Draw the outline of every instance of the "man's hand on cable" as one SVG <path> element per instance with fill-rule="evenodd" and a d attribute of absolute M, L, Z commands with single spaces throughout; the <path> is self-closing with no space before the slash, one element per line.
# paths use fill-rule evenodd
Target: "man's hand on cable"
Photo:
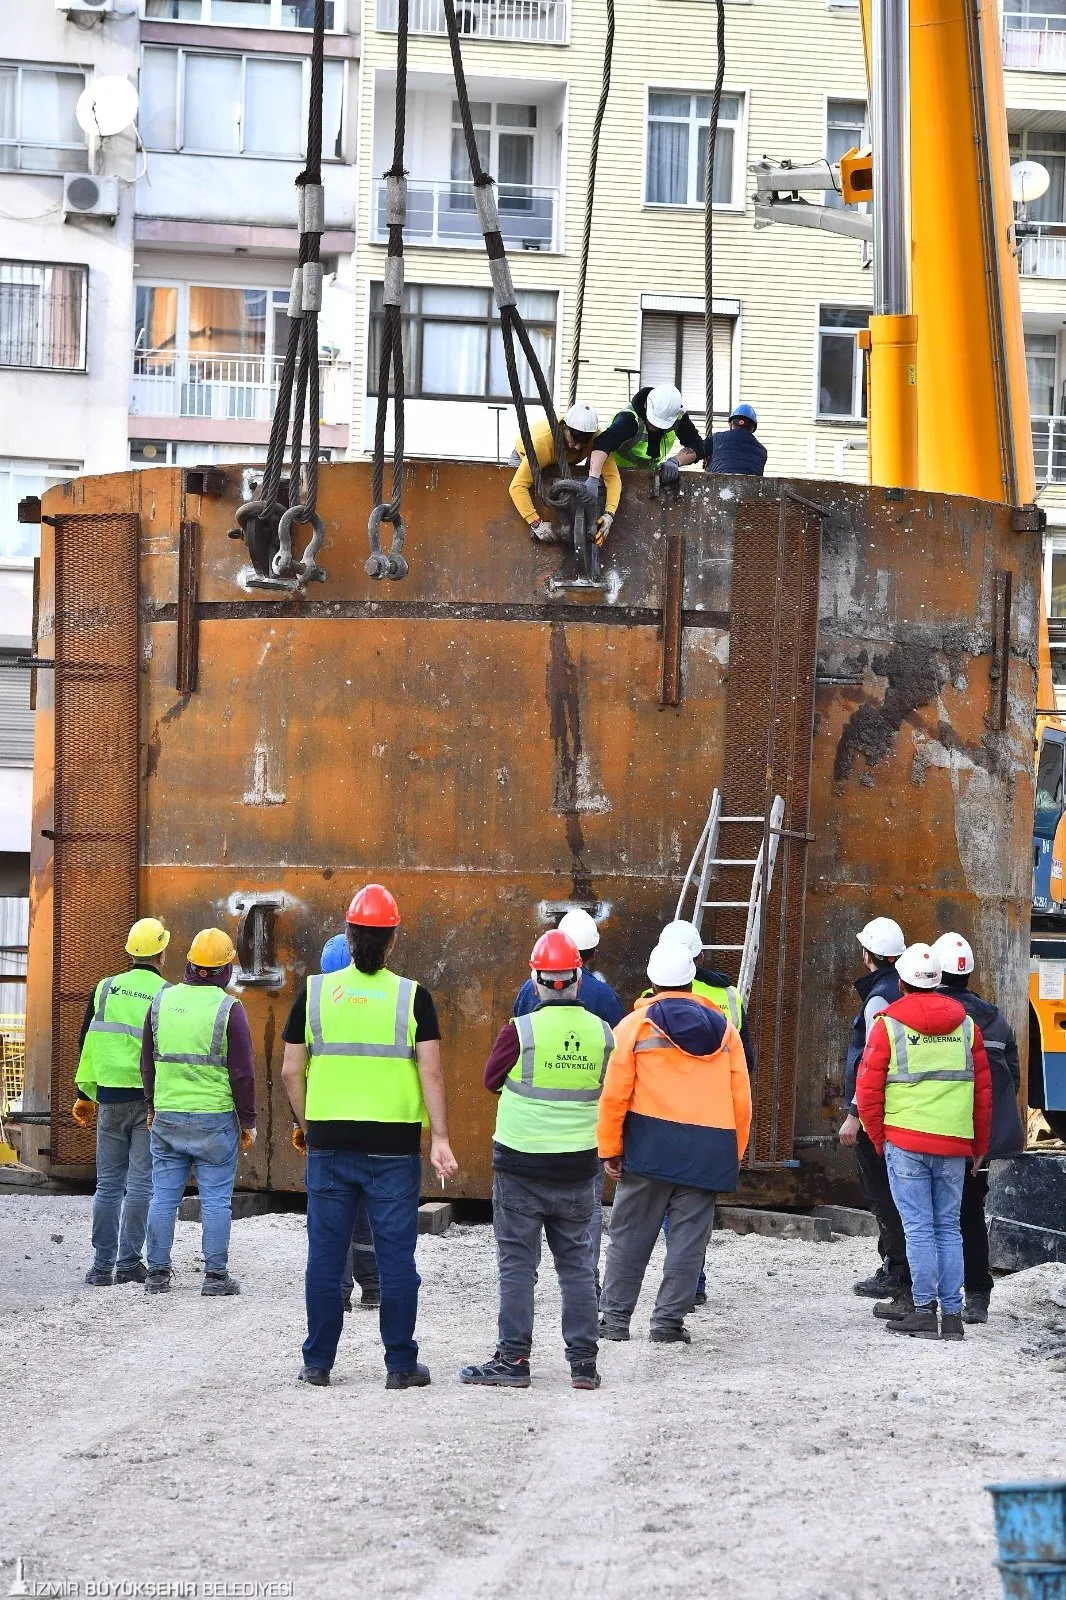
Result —
<path fill-rule="evenodd" d="M 240 1128 L 240 1149 L 243 1154 L 251 1149 L 256 1140 L 256 1128 Z"/>
<path fill-rule="evenodd" d="M 659 471 L 661 483 L 668 486 L 676 486 L 680 479 L 680 467 L 676 458 L 668 457 L 660 464 Z"/>
<path fill-rule="evenodd" d="M 441 1178 L 448 1178 L 454 1176 L 459 1170 L 458 1163 L 452 1152 L 447 1139 L 433 1138 L 431 1142 L 430 1160 L 434 1169 Z"/>
<path fill-rule="evenodd" d="M 614 519 L 612 514 L 605 512 L 597 519 L 594 536 L 594 540 L 598 548 L 603 548 L 609 535 Z"/>
<path fill-rule="evenodd" d="M 307 1146 L 305 1130 L 298 1124 L 293 1127 L 291 1134 L 291 1142 L 293 1149 L 300 1153 L 306 1153 Z"/>
<path fill-rule="evenodd" d="M 71 1114 L 77 1126 L 84 1128 L 88 1128 L 92 1126 L 95 1120 L 97 1107 L 95 1101 L 79 1095 L 74 1103 Z"/>

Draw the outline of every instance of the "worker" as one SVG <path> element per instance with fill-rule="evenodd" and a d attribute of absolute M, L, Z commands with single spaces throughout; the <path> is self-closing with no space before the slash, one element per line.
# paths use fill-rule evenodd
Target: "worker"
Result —
<path fill-rule="evenodd" d="M 305 1285 L 308 1332 L 298 1381 L 315 1386 L 329 1385 L 343 1323 L 342 1280 L 361 1198 L 366 1202 L 376 1248 L 380 1282 L 379 1326 L 385 1350 L 386 1389 L 400 1390 L 428 1385 L 431 1379 L 414 1339 L 420 1281 L 415 1265 L 421 1173 L 420 1140 L 424 1123 L 431 1128 L 430 1162 L 443 1180 L 459 1170 L 448 1141 L 445 1086 L 440 1060 L 440 1029 L 432 996 L 423 986 L 390 970 L 386 964 L 401 922 L 394 896 L 380 884 L 368 884 L 354 896 L 347 913 L 347 937 L 352 960 L 342 973 L 312 976 L 297 995 L 284 1028 L 283 1080 L 297 1125 L 292 1142 L 306 1154 L 308 1252 Z"/>
<path fill-rule="evenodd" d="M 574 1389 L 598 1389 L 597 1299 L 590 1240 L 594 1211 L 598 1209 L 596 1135 L 598 1103 L 614 1038 L 609 1025 L 584 1007 L 580 1000 L 581 956 L 574 940 L 560 928 L 540 936 L 531 952 L 530 968 L 540 1004 L 534 1012 L 513 1017 L 499 1034 L 485 1068 L 485 1087 L 499 1096 L 493 1147 L 493 1223 L 498 1257 L 500 1296 L 497 1349 L 490 1361 L 464 1367 L 459 1375 L 465 1384 L 528 1388 L 534 1316 L 534 1291 L 543 1232 L 554 1260 L 562 1298 L 562 1332 Z"/>
<path fill-rule="evenodd" d="M 728 420 L 728 428 L 711 434 L 707 441 L 706 471 L 718 473 L 756 476 L 763 477 L 767 456 L 766 448 L 755 437 L 758 421 L 755 408 L 743 401 L 733 409 Z"/>
<path fill-rule="evenodd" d="M 960 1215 L 966 1163 L 976 1172 L 988 1149 L 991 1119 L 991 1079 L 981 1032 L 956 998 L 936 992 L 942 980 L 941 962 L 928 945 L 909 946 L 895 963 L 902 996 L 874 1018 L 857 1071 L 855 1096 L 859 1117 L 878 1155 L 885 1157 L 893 1198 L 903 1221 L 912 1281 L 913 1310 L 885 1323 L 889 1331 L 916 1338 L 963 1339 L 962 1302 L 964 1271 Z"/>
<path fill-rule="evenodd" d="M 618 1025 L 600 1104 L 597 1148 L 616 1187 L 601 1304 L 600 1336 L 613 1340 L 629 1340 L 631 1318 L 655 1241 L 666 1216 L 670 1222 L 664 1273 L 651 1318 L 650 1340 L 659 1343 L 691 1342 L 683 1320 L 692 1306 L 712 1224 L 716 1193 L 735 1191 L 751 1125 L 751 1090 L 739 1034 L 729 1019 L 692 993 L 696 962 L 676 939 L 656 946 L 646 968 L 654 993 L 638 1000 L 634 1011 Z"/>
<path fill-rule="evenodd" d="M 518 468 L 510 484 L 510 494 L 516 508 L 528 525 L 534 538 L 545 543 L 569 543 L 571 536 L 569 531 L 541 517 L 532 497 L 533 473 L 527 458 L 523 441 L 519 436 L 510 463 Z M 598 414 L 592 406 L 579 402 L 568 409 L 560 424 L 568 463 L 572 466 L 586 462 L 599 428 Z M 611 460 L 603 471 L 602 479 L 605 501 L 602 510 L 597 503 L 596 543 L 602 546 L 610 532 L 621 495 L 621 479 L 617 465 Z M 531 424 L 530 431 L 537 462 L 543 470 L 556 465 L 555 440 L 550 422 L 546 418 Z"/>
<path fill-rule="evenodd" d="M 153 998 L 143 1029 L 140 1070 L 149 1111 L 153 1165 L 153 1194 L 148 1216 L 146 1292 L 167 1293 L 171 1286 L 171 1256 L 177 1213 L 190 1174 L 195 1172 L 200 1201 L 205 1274 L 201 1294 L 209 1297 L 238 1295 L 241 1286 L 228 1270 L 233 1188 L 240 1153 L 250 1151 L 256 1139 L 255 1068 L 250 1028 L 242 1003 L 225 992 L 231 980 L 236 952 L 229 935 L 216 927 L 199 931 L 189 949 L 183 982 L 161 988 Z"/>
<path fill-rule="evenodd" d="M 93 1264 L 84 1280 L 91 1287 L 144 1281 L 148 1272 L 142 1258 L 152 1186 L 152 1163 L 145 1097 L 140 1074 L 140 1048 L 145 1018 L 154 995 L 165 985 L 160 969 L 171 936 L 160 920 L 149 916 L 133 923 L 124 946 L 132 961 L 128 971 L 100 979 L 88 1004 L 82 1026 L 73 1119 L 82 1129 L 96 1124 L 96 1182 L 92 1219 Z"/>
<path fill-rule="evenodd" d="M 839 1131 L 840 1144 L 855 1148 L 859 1183 L 864 1200 L 878 1223 L 881 1264 L 873 1275 L 853 1284 L 856 1295 L 893 1303 L 911 1290 L 903 1225 L 889 1186 L 887 1167 L 860 1123 L 855 1104 L 855 1081 L 858 1064 L 866 1045 L 869 1030 L 877 1015 L 901 997 L 895 964 L 907 945 L 902 929 L 894 919 L 880 915 L 867 922 L 857 935 L 866 972 L 854 985 L 862 1004 L 852 1023 L 845 1068 L 845 1117 Z"/>
<path fill-rule="evenodd" d="M 962 1313 L 964 1323 L 979 1324 L 987 1322 L 993 1281 L 989 1264 L 989 1248 L 985 1204 L 988 1192 L 988 1161 L 1017 1154 L 1024 1148 L 1025 1136 L 1018 1101 L 1021 1085 L 1019 1052 L 1015 1035 L 1000 1010 L 969 987 L 976 963 L 970 943 L 955 931 L 942 934 L 931 947 L 941 964 L 943 974 L 940 991 L 960 1003 L 981 1032 L 990 1071 L 992 1101 L 990 1134 L 985 1163 L 978 1171 L 966 1165 L 960 1216 L 963 1247 L 965 1301 Z"/>
<path fill-rule="evenodd" d="M 681 467 L 700 459 L 704 451 L 704 442 L 684 407 L 680 391 L 672 385 L 665 384 L 638 390 L 629 405 L 617 414 L 608 428 L 599 435 L 589 458 L 589 496 L 595 483 L 606 474 L 608 461 L 611 457 L 624 470 L 658 471 L 662 484 L 677 485 Z M 670 454 L 677 442 L 682 448 L 676 456 Z"/>
<path fill-rule="evenodd" d="M 360 1284 L 360 1306 L 365 1309 L 378 1309 L 380 1305 L 380 1286 L 374 1242 L 365 1197 L 360 1197 L 342 1284 L 344 1312 L 352 1312 L 355 1282 Z M 320 962 L 320 971 L 325 974 L 343 970 L 352 964 L 346 932 L 333 935 L 323 946 Z"/>

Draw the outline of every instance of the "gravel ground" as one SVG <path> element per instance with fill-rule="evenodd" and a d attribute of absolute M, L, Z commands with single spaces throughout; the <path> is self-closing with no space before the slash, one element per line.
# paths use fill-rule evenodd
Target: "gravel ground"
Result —
<path fill-rule="evenodd" d="M 9 1434 L 0 1462 L 0 1592 L 23 1556 L 28 1578 L 52 1580 L 172 1581 L 291 1582 L 294 1596 L 412 1596 L 464 1600 L 608 1595 L 824 1600 L 998 1595 L 988 1481 L 1065 1476 L 1063 1381 L 1031 1353 L 1066 1303 L 1066 1267 L 1039 1267 L 998 1285 L 991 1322 L 958 1345 L 902 1340 L 885 1332 L 849 1285 L 874 1263 L 869 1239 L 819 1245 L 719 1234 L 711 1247 L 711 1304 L 691 1318 L 692 1347 L 650 1347 L 645 1337 L 650 1295 L 638 1306 L 632 1343 L 603 1349 L 599 1393 L 572 1392 L 562 1355 L 554 1273 L 542 1272 L 533 1388 L 522 1393 L 466 1390 L 455 1380 L 459 1365 L 493 1350 L 495 1278 L 491 1230 L 466 1226 L 420 1242 L 422 1349 L 435 1377 L 429 1390 L 387 1394 L 374 1315 L 350 1316 L 330 1390 L 296 1386 L 302 1326 L 303 1220 L 290 1214 L 235 1223 L 231 1265 L 244 1284 L 239 1299 L 201 1300 L 196 1224 L 178 1224 L 173 1294 L 151 1299 L 136 1287 L 86 1288 L 90 1201 L 62 1196 L 0 1196 L 0 1348 Z"/>

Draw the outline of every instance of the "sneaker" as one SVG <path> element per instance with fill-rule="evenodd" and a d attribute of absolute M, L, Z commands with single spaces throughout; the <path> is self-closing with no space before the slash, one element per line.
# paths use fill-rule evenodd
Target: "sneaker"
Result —
<path fill-rule="evenodd" d="M 504 1387 L 529 1388 L 531 1381 L 528 1358 L 505 1358 L 498 1350 L 492 1359 L 479 1365 L 468 1365 L 460 1370 L 460 1381 L 467 1384 Z"/>
<path fill-rule="evenodd" d="M 601 1384 L 601 1378 L 597 1370 L 595 1360 L 571 1363 L 571 1380 L 572 1388 L 579 1390 L 591 1390 L 598 1389 Z"/>
<path fill-rule="evenodd" d="M 990 1293 L 975 1292 L 966 1294 L 964 1307 L 961 1315 L 963 1323 L 974 1324 L 987 1324 L 990 1299 Z"/>
<path fill-rule="evenodd" d="M 297 1381 L 304 1384 L 314 1386 L 330 1386 L 330 1371 L 304 1365 L 299 1372 Z"/>
<path fill-rule="evenodd" d="M 115 1280 L 114 1269 L 108 1269 L 98 1268 L 94 1266 L 86 1274 L 84 1280 L 85 1284 L 91 1286 L 112 1286 Z"/>
<path fill-rule="evenodd" d="M 610 1322 L 602 1315 L 599 1321 L 599 1335 L 601 1339 L 616 1342 L 628 1342 L 630 1338 L 630 1331 L 627 1324 L 616 1322 Z"/>
<path fill-rule="evenodd" d="M 419 1363 L 412 1369 L 388 1373 L 385 1386 L 387 1390 L 404 1390 L 410 1388 L 423 1387 L 429 1385 L 431 1381 L 431 1375 L 427 1366 Z"/>
<path fill-rule="evenodd" d="M 116 1284 L 124 1284 L 134 1282 L 142 1284 L 146 1281 L 148 1274 L 147 1267 L 139 1261 L 128 1267 L 120 1267 L 116 1269 L 114 1280 Z"/>
<path fill-rule="evenodd" d="M 889 1321 L 896 1321 L 914 1311 L 914 1303 L 910 1290 L 902 1290 L 895 1299 L 887 1302 L 879 1302 L 872 1307 L 872 1315 L 876 1318 Z"/>
<path fill-rule="evenodd" d="M 650 1330 L 649 1335 L 650 1342 L 667 1344 L 672 1343 L 691 1344 L 691 1334 L 682 1326 L 669 1326 L 657 1327 L 653 1326 Z"/>
<path fill-rule="evenodd" d="M 899 1318 L 886 1323 L 887 1330 L 915 1337 L 929 1339 L 938 1339 L 940 1334 L 937 1316 L 937 1303 L 933 1302 L 923 1306 L 915 1306 L 913 1310 Z"/>
<path fill-rule="evenodd" d="M 201 1296 L 214 1297 L 238 1295 L 240 1291 L 239 1281 L 227 1272 L 218 1273 L 206 1272 L 201 1290 Z"/>
<path fill-rule="evenodd" d="M 171 1284 L 171 1273 L 167 1271 L 155 1271 L 149 1270 L 144 1285 L 145 1293 L 158 1294 L 170 1292 Z"/>
<path fill-rule="evenodd" d="M 365 1287 L 361 1290 L 360 1305 L 362 1309 L 379 1309 L 381 1304 L 380 1287 Z"/>
<path fill-rule="evenodd" d="M 857 1296 L 875 1299 L 891 1299 L 896 1297 L 904 1287 L 897 1275 L 887 1271 L 883 1265 L 872 1275 L 853 1284 L 853 1291 Z"/>
<path fill-rule="evenodd" d="M 958 1341 L 964 1339 L 964 1329 L 963 1324 L 965 1319 L 962 1313 L 954 1314 L 942 1313 L 940 1336 L 942 1340 Z"/>

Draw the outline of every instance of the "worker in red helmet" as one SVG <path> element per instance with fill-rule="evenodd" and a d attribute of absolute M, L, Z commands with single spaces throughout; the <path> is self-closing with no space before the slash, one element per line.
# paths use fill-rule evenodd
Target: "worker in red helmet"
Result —
<path fill-rule="evenodd" d="M 534 1316 L 534 1291 L 543 1233 L 554 1260 L 562 1297 L 562 1332 L 574 1389 L 599 1388 L 597 1306 L 592 1236 L 597 1171 L 596 1130 L 599 1098 L 614 1038 L 608 1023 L 585 1009 L 580 1000 L 581 957 L 574 940 L 558 929 L 538 938 L 529 963 L 540 1004 L 534 1012 L 513 1018 L 500 1033 L 485 1068 L 485 1087 L 500 1096 L 493 1147 L 493 1219 L 498 1257 L 500 1298 L 497 1349 L 491 1360 L 462 1368 L 460 1378 L 466 1384 L 528 1388 Z"/>
<path fill-rule="evenodd" d="M 386 1388 L 394 1391 L 429 1384 L 430 1370 L 419 1362 L 415 1331 L 420 1280 L 415 1265 L 421 1173 L 420 1144 L 422 1126 L 431 1130 L 430 1161 L 443 1180 L 459 1170 L 448 1141 L 445 1087 L 440 1058 L 440 1030 L 432 995 L 422 986 L 391 971 L 386 964 L 401 920 L 396 901 L 387 889 L 372 883 L 355 895 L 346 917 L 351 965 L 340 971 L 313 975 L 296 998 L 284 1029 L 283 1078 L 297 1125 L 292 1142 L 306 1153 L 308 1258 L 305 1285 L 308 1329 L 299 1381 L 316 1386 L 328 1385 L 343 1324 L 342 1279 L 360 1200 L 366 1200 L 377 1254 L 380 1283 L 380 1330 L 385 1350 Z"/>

